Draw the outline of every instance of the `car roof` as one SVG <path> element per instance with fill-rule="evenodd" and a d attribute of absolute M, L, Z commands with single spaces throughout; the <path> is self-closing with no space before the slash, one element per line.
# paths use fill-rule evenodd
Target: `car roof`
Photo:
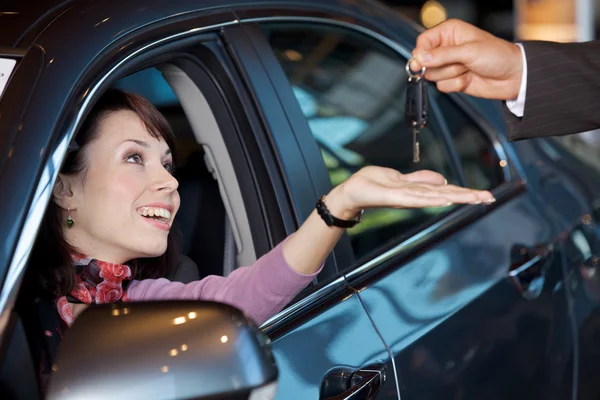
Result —
<path fill-rule="evenodd" d="M 0 0 L 0 46 L 5 47 L 12 47 L 21 42 L 24 47 L 28 46 L 44 27 L 57 16 L 72 5 L 78 0 Z"/>
<path fill-rule="evenodd" d="M 0 0 L 0 47 L 29 47 L 40 33 L 54 20 L 70 8 L 83 5 L 91 7 L 104 4 L 104 0 Z M 235 8 L 241 6 L 292 6 L 305 7 L 316 6 L 343 9 L 357 8 L 366 10 L 385 9 L 389 13 L 389 9 L 382 4 L 374 0 L 244 0 L 222 0 L 186 1 L 179 1 L 178 9 L 185 8 L 189 11 L 199 11 L 220 8 Z M 161 0 L 128 0 L 123 6 L 124 9 L 133 10 L 137 7 L 150 7 L 159 10 L 163 9 L 168 15 L 169 3 Z M 114 12 L 119 10 L 110 10 Z"/>

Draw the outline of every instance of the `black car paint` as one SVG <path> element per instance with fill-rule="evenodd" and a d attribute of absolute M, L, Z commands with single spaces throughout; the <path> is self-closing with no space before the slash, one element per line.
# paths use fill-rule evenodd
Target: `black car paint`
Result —
<path fill-rule="evenodd" d="M 0 219 L 4 247 L 0 255 L 0 272 L 4 281 L 29 209 L 45 163 L 67 134 L 75 115 L 97 94 L 87 92 L 117 61 L 146 43 L 168 34 L 206 25 L 260 17 L 293 15 L 341 20 L 368 27 L 410 49 L 417 32 L 386 9 L 364 1 L 238 1 L 233 4 L 215 0 L 202 2 L 180 0 L 145 2 L 90 1 L 49 3 L 30 10 L 25 3 L 9 4 L 19 15 L 1 15 L 0 20 L 0 45 L 4 54 L 14 54 L 17 59 L 26 50 L 0 104 L 0 188 L 4 213 L 14 217 Z M 356 280 L 351 280 L 344 291 L 336 290 L 318 307 L 305 307 L 308 311 L 288 325 L 280 324 L 273 332 L 275 353 L 289 361 L 289 368 L 296 371 L 302 382 L 312 387 L 325 376 L 321 372 L 347 360 L 348 344 L 340 343 L 334 332 L 341 329 L 372 344 L 372 348 L 350 363 L 353 368 L 384 360 L 392 368 L 389 357 L 368 317 L 385 333 L 385 322 L 376 315 L 380 300 L 373 300 L 373 292 L 382 291 L 391 303 L 401 301 L 376 285 L 393 274 L 405 274 L 396 261 Z M 557 246 L 550 282 L 557 285 L 565 279 L 559 269 L 564 249 L 561 234 L 573 229 L 598 197 L 598 185 L 593 184 L 584 192 L 574 173 L 558 169 L 535 141 L 508 144 L 504 136 L 498 138 L 506 149 L 515 168 L 523 176 L 526 186 L 516 192 L 531 211 L 547 222 L 543 240 L 554 241 Z M 426 398 L 439 390 L 443 395 L 450 386 L 458 397 L 481 396 L 483 392 L 473 389 L 480 372 L 488 381 L 488 390 L 513 379 L 515 371 L 509 369 L 485 373 L 476 362 L 439 376 L 418 375 L 402 345 L 397 351 L 392 337 L 384 337 L 395 356 L 400 375 L 400 390 L 410 398 Z M 443 358 L 467 353 L 469 343 L 457 341 L 456 334 L 472 326 L 470 315 L 492 319 L 494 307 L 503 307 L 490 303 L 473 302 L 463 311 L 452 315 L 450 325 L 430 331 L 422 340 L 413 343 L 406 348 L 429 348 L 429 354 Z M 308 184 L 311 190 L 289 195 L 292 204 L 281 208 L 287 212 L 286 234 L 294 229 L 289 219 L 299 221 L 306 216 L 316 195 L 329 187 L 318 163 L 307 162 L 310 170 L 302 170 L 295 176 L 275 163 L 266 164 L 287 181 L 287 188 Z M 464 226 L 491 218 L 498 208 L 480 208 L 466 210 Z M 336 249 L 332 262 L 336 269 L 354 260 L 347 254 L 348 244 L 346 237 Z M 562 363 L 568 362 L 573 336 L 562 330 L 563 346 L 554 350 Z M 501 114 L 486 112 L 484 116 L 497 131 L 502 131 Z M 294 120 L 295 135 L 305 141 L 309 136 L 297 114 Z M 568 367 L 562 367 L 566 372 L 554 378 L 564 385 L 556 395 L 569 392 Z M 284 149 L 309 161 L 313 157 L 307 144 L 305 148 Z M 566 292 L 564 299 L 556 301 L 557 314 L 568 316 L 564 303 L 574 298 Z M 521 396 L 536 394 L 535 387 L 527 387 L 535 381 L 526 379 L 517 386 L 523 388 Z M 563 265 L 570 277 L 579 273 L 575 258 Z M 283 113 L 297 112 L 292 104 L 286 110 L 267 113 L 267 118 L 281 118 Z M 395 398 L 395 391 L 389 384 L 382 392 L 382 398 Z M 312 357 L 302 356 L 301 342 L 313 347 Z M 581 326 L 594 325 L 585 313 L 577 318 Z M 588 298 L 580 296 L 575 304 L 587 309 Z M 485 241 L 478 249 L 479 254 L 489 254 Z M 576 160 L 570 160 L 576 171 L 583 171 Z M 276 202 L 289 201 L 281 192 Z M 439 239 L 425 243 L 430 247 L 440 243 Z M 566 329 L 562 321 L 556 321 L 557 329 Z M 352 301 L 355 305 L 345 312 L 347 301 Z M 361 326 L 360 330 L 350 330 L 348 326 Z M 282 389 L 290 376 L 283 376 Z M 588 349 L 581 347 L 581 353 L 584 358 Z M 241 58 L 238 62 L 247 63 L 252 60 Z M 272 240 L 282 239 L 280 231 Z M 518 312 L 509 308 L 507 316 Z M 531 316 L 542 315 L 532 309 Z M 503 288 L 500 297 L 509 293 Z M 449 243 L 457 239 L 450 235 Z M 258 66 L 254 73 L 262 73 Z M 510 395 L 519 398 L 519 392 Z M 49 14 L 45 10 L 55 7 Z"/>

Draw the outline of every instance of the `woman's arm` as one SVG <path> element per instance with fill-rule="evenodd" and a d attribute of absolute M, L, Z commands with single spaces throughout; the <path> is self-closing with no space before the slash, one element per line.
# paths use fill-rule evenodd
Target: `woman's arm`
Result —
<path fill-rule="evenodd" d="M 132 282 L 128 290 L 130 301 L 176 299 L 191 299 L 219 301 L 239 308 L 248 313 L 259 325 L 279 311 L 313 280 L 319 271 L 325 259 L 341 236 L 343 229 L 329 226 L 314 211 L 296 232 L 249 267 L 239 268 L 226 277 L 211 276 L 199 281 L 185 284 L 164 279 L 137 281 Z M 414 208 L 441 206 L 457 203 L 490 203 L 494 201 L 490 192 L 477 191 L 446 184 L 445 179 L 437 173 L 425 171 L 404 175 L 394 170 L 380 167 L 368 167 L 362 169 L 345 182 L 335 188 L 326 196 L 325 203 L 332 214 L 341 219 L 350 220 L 364 208 L 375 207 Z"/>
<path fill-rule="evenodd" d="M 188 299 L 216 301 L 232 305 L 246 312 L 256 323 L 260 324 L 278 312 L 287 304 L 304 288 L 308 285 L 319 272 L 318 268 L 311 274 L 302 274 L 291 268 L 284 257 L 283 250 L 288 238 L 255 262 L 252 266 L 238 268 L 226 277 L 216 276 L 209 276 L 201 280 L 185 284 L 178 282 L 172 282 L 166 279 L 151 279 L 140 281 L 133 281 L 128 288 L 127 293 L 130 301 L 171 300 L 183 300 Z"/>

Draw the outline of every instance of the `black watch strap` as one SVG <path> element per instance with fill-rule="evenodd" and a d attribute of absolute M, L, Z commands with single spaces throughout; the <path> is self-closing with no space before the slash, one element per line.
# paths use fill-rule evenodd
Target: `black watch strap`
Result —
<path fill-rule="evenodd" d="M 324 221 L 328 226 L 333 226 L 343 228 L 350 228 L 361 222 L 364 211 L 363 209 L 356 218 L 352 220 L 346 220 L 340 219 L 332 215 L 328 209 L 325 204 L 325 196 L 323 196 L 317 201 L 316 208 L 318 213 Z"/>

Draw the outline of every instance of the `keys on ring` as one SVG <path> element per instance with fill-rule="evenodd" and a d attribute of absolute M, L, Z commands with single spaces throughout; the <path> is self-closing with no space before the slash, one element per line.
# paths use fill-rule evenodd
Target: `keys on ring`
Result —
<path fill-rule="evenodd" d="M 411 70 L 410 65 L 413 60 L 411 57 L 408 61 L 405 68 L 408 75 L 407 91 L 406 96 L 405 120 L 408 125 L 413 131 L 413 162 L 416 163 L 420 161 L 420 147 L 419 139 L 420 130 L 426 126 L 428 113 L 428 97 L 427 82 L 424 77 L 425 71 L 425 67 L 416 73 Z"/>

